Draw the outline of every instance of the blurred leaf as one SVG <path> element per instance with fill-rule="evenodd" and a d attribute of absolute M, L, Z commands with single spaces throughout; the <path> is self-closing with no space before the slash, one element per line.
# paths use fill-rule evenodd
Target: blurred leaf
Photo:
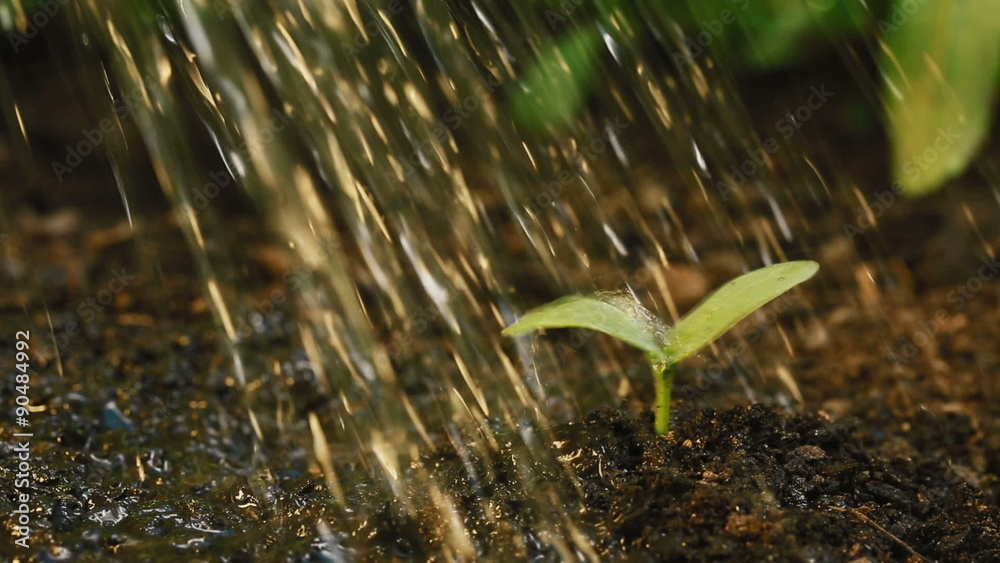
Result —
<path fill-rule="evenodd" d="M 858 33 L 870 16 L 862 2 L 837 2 L 833 0 L 711 0 L 707 1 L 689 0 L 687 4 L 694 17 L 696 30 L 688 31 L 688 35 L 703 47 L 708 46 L 720 56 L 740 62 L 751 69 L 770 70 L 799 62 L 810 51 L 809 46 L 845 38 Z"/>
<path fill-rule="evenodd" d="M 812 277 L 819 270 L 819 265 L 812 261 L 796 261 L 777 264 L 749 272 L 725 284 L 702 302 L 676 325 L 668 334 L 668 343 L 664 351 L 665 360 L 669 365 L 678 362 L 702 349 L 756 310 L 788 290 Z"/>
<path fill-rule="evenodd" d="M 561 298 L 530 311 L 515 323 L 502 331 L 503 336 L 515 336 L 546 328 L 565 328 L 574 327 L 591 329 L 606 333 L 630 344 L 649 354 L 657 355 L 662 347 L 655 322 L 650 314 L 635 301 L 621 296 L 587 296 L 575 295 Z"/>
<path fill-rule="evenodd" d="M 1000 63 L 1000 3 L 994 0 L 934 1 L 900 0 L 879 24 L 879 32 L 887 41 L 881 57 L 881 67 L 884 74 L 886 112 L 893 153 L 893 173 L 907 194 L 924 195 L 965 169 L 978 150 L 988 131 Z"/>
<path fill-rule="evenodd" d="M 595 78 L 598 65 L 598 48 L 601 38 L 599 31 L 596 27 L 589 27 L 571 33 L 545 49 L 523 77 L 510 102 L 511 111 L 519 123 L 534 127 L 565 123 L 577 115 L 586 100 Z"/>

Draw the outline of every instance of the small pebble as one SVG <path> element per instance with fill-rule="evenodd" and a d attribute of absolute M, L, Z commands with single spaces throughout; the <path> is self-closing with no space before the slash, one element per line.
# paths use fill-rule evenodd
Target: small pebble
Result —
<path fill-rule="evenodd" d="M 797 448 L 793 451 L 793 454 L 804 459 L 813 460 L 822 459 L 826 457 L 826 454 L 824 450 L 818 446 L 812 445 L 805 445 Z"/>
<path fill-rule="evenodd" d="M 737 537 L 744 538 L 754 537 L 760 535 L 762 528 L 762 523 L 759 517 L 752 514 L 744 515 L 736 513 L 732 513 L 728 518 L 725 528 L 726 532 Z"/>

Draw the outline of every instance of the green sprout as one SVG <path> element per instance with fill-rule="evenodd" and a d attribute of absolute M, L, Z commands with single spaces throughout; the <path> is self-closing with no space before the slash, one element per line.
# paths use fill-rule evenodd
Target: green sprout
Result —
<path fill-rule="evenodd" d="M 526 313 L 522 318 L 502 331 L 503 336 L 512 337 L 547 328 L 587 328 L 611 335 L 645 352 L 654 373 L 656 392 L 655 431 L 662 436 L 669 430 L 671 390 L 677 364 L 710 344 L 743 319 L 778 296 L 812 277 L 820 267 L 814 261 L 794 261 L 770 266 L 750 272 L 728 282 L 698 305 L 670 330 L 652 314 L 632 299 L 616 294 L 576 295 L 563 297 Z"/>

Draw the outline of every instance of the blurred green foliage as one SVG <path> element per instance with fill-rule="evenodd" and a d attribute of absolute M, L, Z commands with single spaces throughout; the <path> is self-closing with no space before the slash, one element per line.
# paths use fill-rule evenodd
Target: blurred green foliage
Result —
<path fill-rule="evenodd" d="M 997 82 L 1000 42 L 1000 3 L 995 0 L 927 1 L 923 3 L 911 0 L 897 3 L 888 18 L 882 21 L 878 32 L 884 37 L 886 48 L 881 54 L 887 124 L 893 144 L 893 167 L 895 175 L 906 193 L 920 195 L 930 192 L 964 170 L 979 150 L 989 130 Z M 909 5 L 916 5 L 916 9 L 904 9 Z"/>
<path fill-rule="evenodd" d="M 596 81 L 603 33 L 621 45 L 638 39 L 650 14 L 677 23 L 684 32 L 683 46 L 672 55 L 681 65 L 710 53 L 713 58 L 741 71 L 767 71 L 801 63 L 814 51 L 865 37 L 875 47 L 883 81 L 882 99 L 887 131 L 892 143 L 892 172 L 906 194 L 916 195 L 929 193 L 965 169 L 978 152 L 989 130 L 1000 71 L 1000 0 L 850 0 L 649 0 L 639 3 L 616 0 L 542 0 L 534 4 L 538 14 L 555 32 L 550 42 L 539 49 L 538 59 L 526 70 L 511 96 L 510 111 L 520 123 L 537 129 L 563 124 L 581 112 Z M 61 11 L 74 8 L 63 0 L 0 0 L 0 5 L 13 20 L 3 18 L 7 40 L 16 51 Z M 137 14 L 153 27 L 156 12 L 178 10 L 175 0 L 139 1 Z"/>
<path fill-rule="evenodd" d="M 596 27 L 588 27 L 575 33 L 567 34 L 544 50 L 536 64 L 530 67 L 519 84 L 520 88 L 512 98 L 511 111 L 526 124 L 558 124 L 568 121 L 578 114 L 596 77 L 598 59 L 596 54 L 601 35 Z"/>
<path fill-rule="evenodd" d="M 932 191 L 966 168 L 979 150 L 990 127 L 1000 63 L 1000 0 L 884 0 L 841 2 L 834 0 L 657 0 L 646 7 L 660 10 L 683 29 L 682 45 L 671 55 L 680 66 L 711 52 L 712 57 L 740 71 L 767 71 L 802 63 L 813 51 L 864 38 L 874 45 L 884 84 L 882 96 L 886 127 L 892 143 L 892 173 L 904 192 L 916 196 Z M 522 89 L 513 96 L 511 109 L 518 122 L 537 128 L 563 123 L 585 103 L 597 67 L 591 60 L 579 64 L 553 64 L 553 58 L 569 62 L 598 49 L 601 38 L 596 28 L 613 36 L 623 28 L 622 18 L 642 19 L 630 3 L 617 0 L 546 0 L 538 4 L 544 18 L 559 33 L 522 80 Z M 627 43 L 638 36 L 620 34 Z M 543 84 L 559 84 L 558 88 L 537 87 Z M 641 29 L 643 25 L 624 26 L 630 29 Z"/>

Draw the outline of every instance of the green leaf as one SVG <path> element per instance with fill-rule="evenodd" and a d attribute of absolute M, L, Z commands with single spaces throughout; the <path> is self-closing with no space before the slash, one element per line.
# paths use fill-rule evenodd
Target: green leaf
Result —
<path fill-rule="evenodd" d="M 810 278 L 818 271 L 819 265 L 811 260 L 777 264 L 753 271 L 728 282 L 702 302 L 673 328 L 668 335 L 668 341 L 663 353 L 668 364 L 676 363 L 702 349 L 756 310 L 788 290 Z"/>
<path fill-rule="evenodd" d="M 800 63 L 806 56 L 832 42 L 846 41 L 851 37 L 859 34 L 870 17 L 870 7 L 860 2 L 839 2 L 834 0 L 717 0 L 686 0 L 692 20 L 685 25 L 686 36 L 698 46 L 705 46 L 723 60 L 735 62 L 751 70 L 772 70 Z M 666 8 L 677 12 L 676 3 Z"/>
<path fill-rule="evenodd" d="M 923 195 L 935 189 L 952 177 L 962 172 L 978 151 L 988 132 L 995 89 L 1000 72 L 1000 5 L 994 0 L 969 0 L 946 2 L 911 3 L 900 0 L 879 24 L 879 32 L 887 41 L 880 60 L 885 80 L 885 106 L 893 152 L 893 174 L 908 195 Z M 907 12 L 904 7 L 916 4 L 916 11 Z"/>
<path fill-rule="evenodd" d="M 601 38 L 599 30 L 593 26 L 582 30 L 574 31 L 545 50 L 520 81 L 520 87 L 513 95 L 510 103 L 512 112 L 518 122 L 527 126 L 540 128 L 551 124 L 558 125 L 569 121 L 577 115 L 585 102 L 596 76 L 598 58 L 597 51 Z"/>
<path fill-rule="evenodd" d="M 503 330 L 502 334 L 509 337 L 520 335 L 544 328 L 565 328 L 574 327 L 591 329 L 606 333 L 630 344 L 649 354 L 658 355 L 663 345 L 659 335 L 662 329 L 651 313 L 631 298 L 621 295 L 598 294 L 593 296 L 576 295 L 564 297 L 530 311 L 515 323 Z"/>

